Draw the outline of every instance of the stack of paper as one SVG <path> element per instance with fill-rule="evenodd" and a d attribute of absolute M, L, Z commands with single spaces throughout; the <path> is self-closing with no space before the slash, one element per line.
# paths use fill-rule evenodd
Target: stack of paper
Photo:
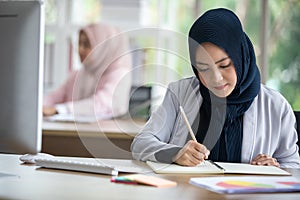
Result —
<path fill-rule="evenodd" d="M 100 119 L 106 119 L 106 118 L 101 116 L 87 115 L 78 115 L 74 116 L 73 114 L 58 114 L 52 116 L 46 117 L 43 118 L 47 121 L 56 122 L 69 122 L 86 123 L 92 123 L 96 122 Z"/>

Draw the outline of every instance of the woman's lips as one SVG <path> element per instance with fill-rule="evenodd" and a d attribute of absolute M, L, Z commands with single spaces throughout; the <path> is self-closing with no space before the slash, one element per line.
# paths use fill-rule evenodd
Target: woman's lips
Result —
<path fill-rule="evenodd" d="M 213 87 L 217 90 L 224 90 L 228 85 L 229 84 L 226 84 L 222 85 Z"/>

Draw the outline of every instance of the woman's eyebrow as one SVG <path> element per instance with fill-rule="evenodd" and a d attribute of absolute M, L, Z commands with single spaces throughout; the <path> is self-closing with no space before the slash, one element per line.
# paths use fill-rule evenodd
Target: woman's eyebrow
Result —
<path fill-rule="evenodd" d="M 221 59 L 215 62 L 215 64 L 217 64 L 229 58 L 228 56 L 226 57 Z M 198 61 L 196 61 L 196 64 L 203 65 L 207 65 L 208 67 L 209 64 Z"/>
<path fill-rule="evenodd" d="M 221 59 L 215 62 L 215 64 L 219 63 L 229 58 L 228 56 L 226 57 Z"/>
<path fill-rule="evenodd" d="M 196 61 L 196 64 L 203 65 L 207 65 L 208 66 L 210 64 L 199 62 L 200 61 Z"/>

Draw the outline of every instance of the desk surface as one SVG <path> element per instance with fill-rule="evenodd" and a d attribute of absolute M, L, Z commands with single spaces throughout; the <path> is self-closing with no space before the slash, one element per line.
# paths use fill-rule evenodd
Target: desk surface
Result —
<path fill-rule="evenodd" d="M 285 199 L 289 200 L 294 199 L 299 199 L 300 193 L 287 193 L 265 194 L 244 194 L 224 195 L 215 193 L 189 184 L 188 182 L 191 177 L 195 177 L 195 175 L 181 175 L 177 174 L 161 175 L 150 174 L 178 182 L 177 187 L 167 188 L 157 188 L 149 186 L 119 184 L 110 182 L 111 176 L 87 173 L 75 172 L 59 170 L 43 169 L 37 167 L 33 165 L 25 165 L 20 163 L 18 155 L 0 154 L 0 172 L 5 173 L 16 174 L 19 176 L 7 177 L 0 177 L 0 199 L 126 199 L 130 200 L 139 199 L 147 199 L 151 200 L 160 199 L 171 199 L 175 200 L 204 199 L 253 199 L 258 200 L 265 199 L 280 200 Z M 300 170 L 289 170 L 295 176 L 300 178 Z"/>
<path fill-rule="evenodd" d="M 67 156 L 93 157 L 110 158 L 120 158 L 129 159 L 131 158 L 130 147 L 132 141 L 134 137 L 141 129 L 145 123 L 145 120 L 117 119 L 113 120 L 98 121 L 100 122 L 86 124 L 82 123 L 58 122 L 53 122 L 43 121 L 43 133 L 42 152 L 50 153 L 54 155 Z"/>
<path fill-rule="evenodd" d="M 126 135 L 135 136 L 141 129 L 146 122 L 142 120 L 132 120 L 128 119 L 124 120 L 120 120 L 116 119 L 117 120 L 105 120 L 93 123 L 83 123 L 61 122 L 55 122 L 43 121 L 42 130 L 43 128 L 43 135 L 56 135 L 73 136 L 79 134 L 83 134 L 87 137 L 99 136 L 104 134 L 108 137 L 117 137 L 119 138 L 126 137 Z"/>

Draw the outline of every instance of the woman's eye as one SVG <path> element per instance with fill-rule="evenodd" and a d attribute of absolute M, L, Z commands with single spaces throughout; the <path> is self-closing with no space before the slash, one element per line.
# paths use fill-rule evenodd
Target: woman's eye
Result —
<path fill-rule="evenodd" d="M 204 72 L 208 71 L 208 68 L 198 68 L 199 73 L 200 72 Z"/>
<path fill-rule="evenodd" d="M 229 62 L 229 63 L 224 65 L 220 65 L 220 68 L 226 68 L 231 66 L 231 62 Z"/>

